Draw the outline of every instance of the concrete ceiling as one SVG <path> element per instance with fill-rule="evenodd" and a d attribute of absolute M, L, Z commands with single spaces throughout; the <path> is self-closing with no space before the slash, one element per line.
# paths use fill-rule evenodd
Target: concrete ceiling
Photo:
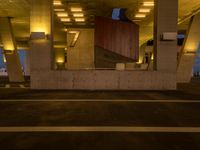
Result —
<path fill-rule="evenodd" d="M 91 26 L 94 22 L 94 16 L 97 15 L 106 16 L 110 16 L 112 11 L 112 8 L 128 8 L 127 15 L 129 19 L 134 20 L 134 15 L 137 11 L 141 4 L 144 0 L 63 0 L 64 8 L 65 6 L 66 11 L 68 11 L 70 6 L 73 5 L 78 5 L 82 7 L 86 17 L 86 24 Z M 15 36 L 19 42 L 21 40 L 23 41 L 27 38 L 29 37 L 29 33 L 30 11 L 30 1 L 32 0 L 0 0 L 0 16 L 3 17 L 13 17 L 12 22 L 14 29 Z M 140 44 L 152 38 L 153 28 L 153 11 L 151 11 L 151 12 L 146 18 L 139 22 L 137 22 L 140 26 Z M 180 20 L 187 17 L 188 16 L 195 11 L 200 8 L 200 0 L 179 0 L 179 18 Z M 179 25 L 181 30 L 183 30 L 187 28 L 188 23 L 187 18 L 185 22 L 185 23 Z M 71 26 L 76 25 L 74 22 Z"/>

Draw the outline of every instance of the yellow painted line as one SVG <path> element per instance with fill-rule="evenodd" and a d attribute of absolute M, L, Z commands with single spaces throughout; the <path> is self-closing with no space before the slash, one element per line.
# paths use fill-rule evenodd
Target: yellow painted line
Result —
<path fill-rule="evenodd" d="M 88 99 L 90 100 L 86 99 L 22 99 L 16 100 L 18 99 L 14 100 L 13 99 L 9 100 L 0 100 L 0 102 L 119 102 L 123 103 L 127 102 L 142 103 L 200 103 L 200 100 L 112 100 L 106 99 L 108 100 L 104 99 Z"/>
<path fill-rule="evenodd" d="M 171 132 L 176 133 L 200 133 L 200 127 L 132 127 L 114 126 L 93 126 L 89 127 L 87 126 L 77 127 L 71 126 L 73 127 L 66 126 L 68 127 L 37 127 L 33 126 L 35 127 L 0 127 L 0 132 L 162 132 L 167 133 Z"/>

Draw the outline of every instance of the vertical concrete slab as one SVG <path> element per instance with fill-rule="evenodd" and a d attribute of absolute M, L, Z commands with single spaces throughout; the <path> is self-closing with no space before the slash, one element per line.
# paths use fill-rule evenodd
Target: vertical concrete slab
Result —
<path fill-rule="evenodd" d="M 9 80 L 11 82 L 24 82 L 24 78 L 20 61 L 17 50 L 16 42 L 14 36 L 12 27 L 11 23 L 10 18 L 5 17 L 1 17 L 0 20 L 0 33 L 3 45 L 3 51 L 5 55 L 6 61 L 6 66 L 8 74 Z"/>
<path fill-rule="evenodd" d="M 200 42 L 200 13 L 191 18 L 191 19 L 187 34 L 183 48 L 180 55 L 178 67 L 177 72 L 177 82 L 181 83 L 185 83 L 190 82 L 192 74 L 192 71 L 196 55 Z"/>
<path fill-rule="evenodd" d="M 162 33 L 169 32 L 177 33 L 177 29 L 178 11 L 178 0 L 155 0 L 155 9 L 154 28 L 154 39 L 155 43 L 154 48 L 155 52 L 154 53 L 155 57 L 155 61 L 154 68 L 158 71 L 170 72 L 174 73 L 176 72 L 177 62 L 177 42 L 176 40 L 172 41 L 165 41 L 161 40 Z"/>

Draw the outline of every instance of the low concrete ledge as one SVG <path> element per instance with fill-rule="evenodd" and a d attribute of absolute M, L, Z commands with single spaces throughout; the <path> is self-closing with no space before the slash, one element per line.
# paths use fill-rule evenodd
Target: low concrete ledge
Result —
<path fill-rule="evenodd" d="M 126 71 L 98 70 L 91 70 L 89 71 L 45 71 L 47 72 L 41 71 L 36 71 L 32 72 L 31 81 L 31 89 L 58 89 L 81 90 L 176 90 L 176 74 L 156 71 Z"/>

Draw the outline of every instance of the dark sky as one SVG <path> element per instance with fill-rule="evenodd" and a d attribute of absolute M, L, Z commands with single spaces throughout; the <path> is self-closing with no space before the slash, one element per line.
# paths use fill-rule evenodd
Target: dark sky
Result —
<path fill-rule="evenodd" d="M 20 61 L 22 65 L 23 67 L 25 63 L 26 54 L 26 51 L 24 50 L 19 50 L 18 53 L 19 51 Z M 3 61 L 3 58 L 2 51 L 0 48 L 0 68 L 4 68 L 5 66 L 5 65 Z"/>

